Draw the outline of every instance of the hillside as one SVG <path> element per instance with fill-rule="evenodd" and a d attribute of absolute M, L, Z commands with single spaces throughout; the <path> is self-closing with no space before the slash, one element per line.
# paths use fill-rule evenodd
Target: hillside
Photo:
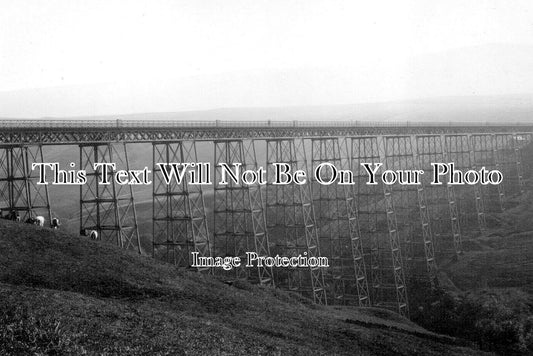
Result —
<path fill-rule="evenodd" d="M 1 220 L 0 228 L 0 354 L 123 354 L 192 355 L 277 354 L 398 355 L 425 354 L 470 355 L 478 352 L 460 345 L 465 343 L 431 333 L 392 313 L 374 309 L 355 309 L 316 307 L 285 292 L 241 283 L 226 284 L 212 277 L 178 270 L 174 267 L 109 246 L 47 229 Z"/>

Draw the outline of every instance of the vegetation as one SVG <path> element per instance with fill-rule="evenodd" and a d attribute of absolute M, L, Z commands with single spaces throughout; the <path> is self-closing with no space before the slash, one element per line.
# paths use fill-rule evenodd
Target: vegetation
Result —
<path fill-rule="evenodd" d="M 415 321 L 431 330 L 441 333 L 475 341 L 480 348 L 485 350 L 496 351 L 502 354 L 529 354 L 533 352 L 533 320 L 532 305 L 528 303 L 526 294 L 517 290 L 485 290 L 474 292 L 461 293 L 457 296 L 440 290 L 415 314 Z"/>
<path fill-rule="evenodd" d="M 474 341 L 481 349 L 495 351 L 503 355 L 533 353 L 533 272 L 531 268 L 533 259 L 533 221 L 530 217 L 533 212 L 533 196 L 529 188 L 523 196 L 508 200 L 508 208 L 502 213 L 491 213 L 488 217 L 489 231 L 479 237 L 467 241 L 468 246 L 467 251 L 457 261 L 450 261 L 442 267 L 440 279 L 446 287 L 425 300 L 419 309 L 415 310 L 414 321 L 427 328 L 436 332 L 463 338 Z"/>
<path fill-rule="evenodd" d="M 229 285 L 210 276 L 186 272 L 118 248 L 48 229 L 5 221 L 0 222 L 0 355 L 201 355 L 286 355 L 410 355 L 414 354 L 435 355 L 468 355 L 481 352 L 467 347 L 463 342 L 429 332 L 394 313 L 380 310 L 314 306 L 306 300 L 276 289 L 252 285 L 242 282 Z"/>

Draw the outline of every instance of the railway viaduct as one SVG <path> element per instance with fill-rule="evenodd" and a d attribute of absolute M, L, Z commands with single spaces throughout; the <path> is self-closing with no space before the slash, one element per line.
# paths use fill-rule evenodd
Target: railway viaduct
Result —
<path fill-rule="evenodd" d="M 24 218 L 32 212 L 38 211 L 51 217 L 48 186 L 37 184 L 37 171 L 31 169 L 32 163 L 45 162 L 42 145 L 75 145 L 79 151 L 79 167 L 87 171 L 87 183 L 79 186 L 80 230 L 97 230 L 102 241 L 140 252 L 141 238 L 151 238 L 153 257 L 190 269 L 192 251 L 202 256 L 244 256 L 248 250 L 261 256 L 328 256 L 330 268 L 274 268 L 270 267 L 240 268 L 225 272 L 230 278 L 240 278 L 297 292 L 312 299 L 316 303 L 384 307 L 408 316 L 411 292 L 434 288 L 440 259 L 461 258 L 463 240 L 474 237 L 485 229 L 485 212 L 505 210 L 507 197 L 520 194 L 531 169 L 522 159 L 532 140 L 533 124 L 428 123 L 308 122 L 259 121 L 253 122 L 180 122 L 176 121 L 96 120 L 3 120 L 0 124 L 0 207 L 3 212 L 15 210 Z M 129 168 L 128 147 L 140 143 L 152 143 L 153 195 L 152 237 L 139 236 L 134 194 L 131 185 L 100 185 L 92 165 L 96 162 L 116 162 L 118 166 Z M 273 163 L 288 163 L 292 170 L 301 169 L 309 172 L 320 163 L 328 162 L 354 173 L 354 185 L 323 185 L 312 179 L 308 184 L 273 185 L 270 179 L 266 185 L 218 184 L 221 172 L 218 162 L 240 162 L 245 170 L 265 166 L 270 177 Z M 430 185 L 430 174 L 423 176 L 421 185 L 367 185 L 368 176 L 360 163 L 383 163 L 383 168 L 395 170 L 418 169 L 431 170 L 431 162 L 453 162 L 458 170 L 486 168 L 500 170 L 505 178 L 500 185 Z M 197 162 L 199 144 L 210 149 L 214 178 L 212 187 L 174 182 L 167 184 L 162 180 L 158 162 Z M 214 194 L 213 203 L 208 205 L 205 198 L 207 193 Z M 197 268 L 200 272 L 213 273 L 212 269 Z"/>

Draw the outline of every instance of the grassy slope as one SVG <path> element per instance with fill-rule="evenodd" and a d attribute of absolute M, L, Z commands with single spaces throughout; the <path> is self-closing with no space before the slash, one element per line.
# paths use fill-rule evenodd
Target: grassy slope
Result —
<path fill-rule="evenodd" d="M 432 334 L 393 313 L 371 309 L 354 310 L 339 308 L 315 307 L 284 292 L 246 284 L 227 285 L 211 277 L 178 270 L 174 267 L 109 246 L 75 237 L 56 231 L 0 220 L 0 282 L 1 334 L 4 342 L 13 335 L 13 325 L 18 322 L 22 331 L 27 330 L 30 324 L 39 330 L 48 328 L 51 334 L 61 334 L 63 345 L 60 350 L 74 353 L 145 354 L 335 354 L 385 355 L 390 354 L 447 354 L 470 355 L 474 350 L 457 346 L 452 339 Z M 22 349 L 29 353 L 31 345 L 37 353 L 46 349 L 32 338 Z M 25 315 L 24 323 L 10 314 Z"/>

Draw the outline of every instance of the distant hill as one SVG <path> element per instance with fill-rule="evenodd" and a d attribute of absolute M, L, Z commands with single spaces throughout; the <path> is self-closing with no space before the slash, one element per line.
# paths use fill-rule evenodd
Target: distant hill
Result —
<path fill-rule="evenodd" d="M 501 44 L 489 44 L 414 56 L 406 61 L 399 61 L 391 66 L 379 62 L 357 67 L 264 69 L 177 78 L 153 78 L 144 81 L 134 77 L 128 82 L 36 88 L 0 92 L 0 117 L 62 117 L 111 115 L 154 112 L 171 113 L 189 111 L 180 117 L 235 119 L 253 120 L 266 117 L 304 119 L 327 118 L 331 120 L 348 116 L 360 121 L 369 115 L 379 120 L 412 118 L 414 114 L 431 121 L 420 109 L 438 105 L 430 113 L 446 115 L 457 111 L 468 114 L 468 107 L 477 101 L 476 97 L 487 98 L 491 102 L 484 114 L 473 119 L 484 121 L 496 105 L 503 114 L 517 104 L 514 99 L 501 101 L 495 97 L 522 96 L 527 99 L 530 112 L 533 92 L 533 46 Z M 226 109 L 196 114 L 191 112 L 217 108 Z M 447 120 L 463 120 L 464 116 L 456 115 Z M 249 109 L 245 108 L 272 108 L 276 107 L 289 109 Z M 427 100 L 420 98 L 438 98 Z M 407 101 L 407 105 L 399 103 Z"/>
<path fill-rule="evenodd" d="M 153 112 L 113 115 L 79 116 L 65 117 L 61 116 L 41 118 L 42 120 L 55 119 L 84 120 L 88 119 L 111 120 L 121 119 L 132 120 L 166 120 L 189 121 L 236 121 L 251 122 L 273 120 L 324 121 L 328 122 L 339 121 L 357 121 L 404 122 L 408 121 L 445 122 L 478 122 L 482 124 L 486 122 L 533 122 L 533 94 L 522 94 L 520 95 L 485 96 L 465 96 L 441 97 L 411 100 L 339 105 L 321 105 L 274 107 L 236 107 L 205 110 L 167 112 Z M 11 117 L 0 117 L 0 119 L 14 119 Z"/>

